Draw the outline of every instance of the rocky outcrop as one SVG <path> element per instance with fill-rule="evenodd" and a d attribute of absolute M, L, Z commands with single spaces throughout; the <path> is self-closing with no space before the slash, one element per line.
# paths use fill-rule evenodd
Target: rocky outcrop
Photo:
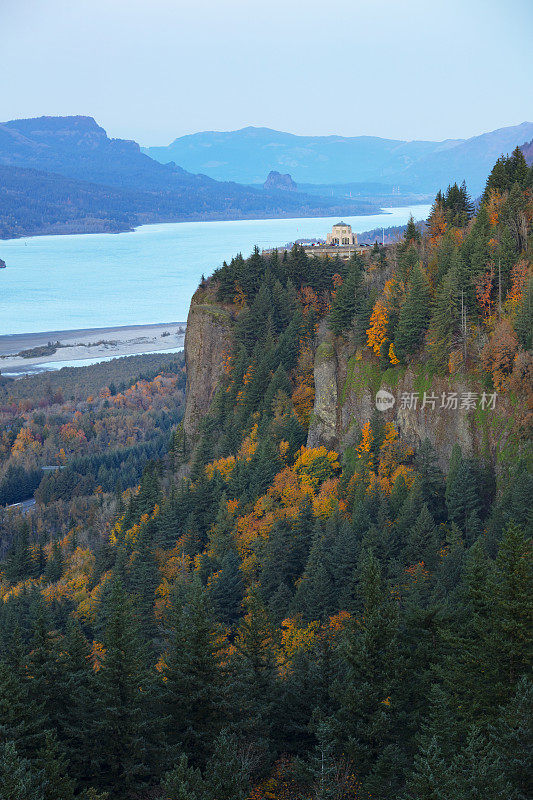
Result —
<path fill-rule="evenodd" d="M 297 185 L 293 180 L 290 174 L 282 174 L 277 171 L 271 171 L 268 175 L 266 181 L 264 182 L 263 187 L 268 190 L 272 190 L 297 191 Z"/>
<path fill-rule="evenodd" d="M 474 454 L 491 461 L 497 468 L 517 447 L 517 417 L 507 399 L 502 396 L 492 397 L 473 376 L 435 376 L 422 365 L 409 369 L 397 367 L 384 370 L 374 361 L 364 357 L 353 341 L 334 337 L 324 320 L 320 327 L 314 367 L 315 387 L 315 401 L 308 438 L 308 446 L 324 445 L 341 453 L 358 443 L 362 426 L 378 412 L 388 422 L 393 422 L 403 440 L 416 447 L 427 437 L 435 448 L 441 468 L 447 470 L 453 446 L 457 442 L 465 454 Z"/>
<path fill-rule="evenodd" d="M 197 437 L 200 421 L 207 414 L 217 386 L 223 372 L 225 355 L 229 353 L 231 344 L 231 333 L 233 321 L 231 310 L 216 302 L 215 289 L 212 283 L 206 283 L 197 290 L 192 299 L 188 317 L 185 341 L 185 355 L 187 374 L 187 385 L 186 408 L 184 418 L 184 432 L 188 442 L 193 444 Z"/>

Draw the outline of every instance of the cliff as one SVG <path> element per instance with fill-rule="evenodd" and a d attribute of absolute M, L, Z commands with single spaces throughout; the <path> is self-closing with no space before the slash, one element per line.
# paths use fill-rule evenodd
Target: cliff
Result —
<path fill-rule="evenodd" d="M 208 411 L 219 381 L 223 373 L 224 357 L 230 350 L 233 319 L 230 307 L 216 302 L 215 288 L 212 282 L 207 282 L 199 287 L 192 298 L 187 323 L 185 342 L 185 355 L 187 374 L 187 385 L 186 408 L 184 419 L 184 430 L 187 440 L 192 444 L 196 439 L 200 422 Z"/>
<path fill-rule="evenodd" d="M 383 371 L 377 363 L 362 355 L 351 338 L 334 337 L 325 318 L 320 326 L 314 366 L 315 400 L 308 436 L 308 446 L 315 447 L 321 445 L 343 452 L 357 444 L 362 426 L 378 412 L 386 422 L 393 422 L 403 440 L 416 448 L 427 437 L 437 452 L 440 467 L 447 472 L 453 445 L 459 444 L 464 454 L 476 455 L 490 461 L 499 470 L 509 458 L 516 454 L 520 439 L 518 433 L 519 409 L 512 406 L 508 396 L 494 395 L 491 390 L 485 392 L 480 380 L 470 375 L 436 376 L 419 363 L 413 368 L 392 367 Z M 379 391 L 380 395 L 377 409 L 376 396 Z"/>

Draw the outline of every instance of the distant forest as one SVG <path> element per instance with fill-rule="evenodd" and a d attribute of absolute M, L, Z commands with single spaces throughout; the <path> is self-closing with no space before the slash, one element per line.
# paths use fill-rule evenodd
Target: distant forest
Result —
<path fill-rule="evenodd" d="M 193 175 L 172 163 L 163 165 L 141 153 L 137 143 L 108 138 L 106 132 L 91 119 L 83 117 L 56 118 L 45 117 L 33 120 L 18 120 L 0 125 L 0 238 L 57 233 L 115 232 L 130 230 L 136 225 L 171 221 L 312 216 L 376 213 L 378 206 L 359 200 L 311 196 L 303 193 L 250 187 L 231 182 L 218 182 L 204 175 Z"/>

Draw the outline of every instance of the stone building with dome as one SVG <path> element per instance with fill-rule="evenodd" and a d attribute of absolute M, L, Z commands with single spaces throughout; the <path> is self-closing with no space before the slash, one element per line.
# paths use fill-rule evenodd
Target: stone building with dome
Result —
<path fill-rule="evenodd" d="M 327 234 L 326 241 L 326 245 L 331 246 L 355 246 L 358 244 L 357 239 L 357 235 L 353 233 L 350 225 L 342 221 L 333 225 L 331 232 Z"/>
<path fill-rule="evenodd" d="M 357 234 L 353 232 L 351 226 L 342 221 L 333 225 L 331 232 L 327 234 L 326 241 L 319 239 L 302 239 L 289 243 L 283 247 L 273 248 L 262 251 L 264 255 L 271 254 L 275 248 L 278 252 L 289 251 L 296 244 L 302 247 L 307 255 L 316 257 L 335 256 L 347 260 L 354 254 L 362 254 L 369 251 L 370 246 L 365 244 L 359 244 L 357 238 Z"/>

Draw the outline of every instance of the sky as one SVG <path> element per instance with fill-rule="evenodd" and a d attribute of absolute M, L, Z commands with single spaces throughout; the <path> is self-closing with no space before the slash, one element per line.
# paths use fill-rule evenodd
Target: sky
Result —
<path fill-rule="evenodd" d="M 164 145 L 179 136 L 203 130 L 231 130 L 250 125 L 264 126 L 299 134 L 378 135 L 386 138 L 439 140 L 466 137 L 533 119 L 533 3 L 529 0 L 340 0 L 330 3 L 319 0 L 178 0 L 0 0 L 0 120 L 47 115 L 91 115 L 114 137 L 134 139 L 144 145 Z"/>

